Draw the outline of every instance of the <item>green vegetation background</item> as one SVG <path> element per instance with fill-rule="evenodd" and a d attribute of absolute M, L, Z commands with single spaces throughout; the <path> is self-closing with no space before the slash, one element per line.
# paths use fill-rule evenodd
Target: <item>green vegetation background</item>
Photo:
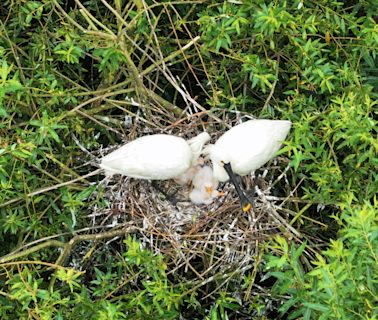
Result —
<path fill-rule="evenodd" d="M 378 2 L 374 0 L 356 1 L 179 1 L 105 1 L 13 0 L 0 3 L 0 240 L 0 319 L 179 319 L 274 319 L 280 317 L 294 319 L 378 319 L 378 229 L 377 209 L 378 173 L 377 106 Z M 118 141 L 114 131 L 123 132 L 123 117 L 140 112 L 148 117 L 150 99 L 157 101 L 172 115 L 177 114 L 183 101 L 171 78 L 178 79 L 205 109 L 244 110 L 256 117 L 289 119 L 295 124 L 283 152 L 290 157 L 293 184 L 301 183 L 297 194 L 307 203 L 291 207 L 298 213 L 290 223 L 299 230 L 325 242 L 326 246 L 318 247 L 309 242 L 298 243 L 279 237 L 261 245 L 266 254 L 256 266 L 260 278 L 276 279 L 263 295 L 241 299 L 245 292 L 254 288 L 255 274 L 248 272 L 237 275 L 237 285 L 220 286 L 221 278 L 202 282 L 167 275 L 165 258 L 141 248 L 136 238 L 128 237 L 120 247 L 89 258 L 91 264 L 96 266 L 91 273 L 78 272 L 73 257 L 69 268 L 60 254 L 74 236 L 76 230 L 87 225 L 86 217 L 93 204 L 104 205 L 101 195 L 93 196 L 96 186 L 90 184 L 94 177 L 52 190 L 48 187 L 83 176 L 94 168 L 83 165 L 83 152 L 74 139 L 91 151 Z M 164 72 L 164 62 L 175 72 L 169 79 Z M 76 239 L 85 250 L 85 239 Z"/>

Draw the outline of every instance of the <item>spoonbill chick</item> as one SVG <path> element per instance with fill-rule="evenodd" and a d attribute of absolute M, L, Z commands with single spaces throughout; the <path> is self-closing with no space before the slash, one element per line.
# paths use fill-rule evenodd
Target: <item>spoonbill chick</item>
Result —
<path fill-rule="evenodd" d="M 196 173 L 193 177 L 192 183 L 194 187 L 195 188 L 199 189 L 203 189 L 207 191 L 212 191 L 212 190 L 217 188 L 218 186 L 218 180 L 214 177 L 212 168 L 208 166 L 202 166 Z"/>
<path fill-rule="evenodd" d="M 174 178 L 175 182 L 181 185 L 187 185 L 191 184 L 194 177 L 204 163 L 204 159 L 201 157 L 200 156 L 192 167 L 190 167 L 187 171 L 180 175 Z"/>
<path fill-rule="evenodd" d="M 272 158 L 280 148 L 282 143 L 285 139 L 291 127 L 291 122 L 284 120 L 250 120 L 236 126 L 227 131 L 217 140 L 215 144 L 207 146 L 203 152 L 209 155 L 213 165 L 213 174 L 216 179 L 223 182 L 230 179 L 234 185 L 240 199 L 242 208 L 244 212 L 248 211 L 252 207 L 252 203 L 244 193 L 235 177 L 235 173 L 241 176 L 246 175 L 259 168 Z"/>
<path fill-rule="evenodd" d="M 186 172 L 196 162 L 202 151 L 204 144 L 209 141 L 210 137 L 206 131 L 187 141 L 184 139 L 176 136 L 164 134 L 157 134 L 140 137 L 130 142 L 107 155 L 101 159 L 100 167 L 105 170 L 106 175 L 120 174 L 135 178 L 153 180 L 165 180 L 173 178 Z"/>
<path fill-rule="evenodd" d="M 208 205 L 212 203 L 215 198 L 221 195 L 223 195 L 224 194 L 216 190 L 213 190 L 211 194 L 210 194 L 205 191 L 195 188 L 190 192 L 189 197 L 192 203 L 197 204 L 204 204 Z"/>
<path fill-rule="evenodd" d="M 212 203 L 213 199 L 220 195 L 223 195 L 223 193 L 216 190 L 218 186 L 218 181 L 213 175 L 212 169 L 208 166 L 202 166 L 196 173 L 193 178 L 192 183 L 194 188 L 189 195 L 191 201 L 196 204 L 208 204 Z"/>
<path fill-rule="evenodd" d="M 187 171 L 180 175 L 174 178 L 175 182 L 181 185 L 190 185 L 195 175 L 198 171 L 200 169 L 200 165 L 195 165 L 191 167 L 187 170 Z"/>

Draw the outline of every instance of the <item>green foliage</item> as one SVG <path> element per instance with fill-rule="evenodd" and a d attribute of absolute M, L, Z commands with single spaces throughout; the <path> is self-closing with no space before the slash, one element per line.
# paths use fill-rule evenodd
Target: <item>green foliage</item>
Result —
<path fill-rule="evenodd" d="M 211 307 L 209 316 L 205 317 L 206 320 L 219 320 L 217 319 L 225 320 L 229 319 L 227 310 L 238 310 L 240 304 L 237 299 L 234 298 L 230 296 L 225 292 L 220 292 L 220 297 L 216 300 L 215 304 Z"/>
<path fill-rule="evenodd" d="M 74 286 L 76 287 L 80 287 L 80 283 L 75 280 L 82 275 L 80 272 L 77 272 L 73 269 L 69 269 L 67 270 L 63 269 L 59 269 L 56 274 L 57 278 L 58 279 L 66 283 L 69 287 L 71 292 L 73 292 Z"/>
<path fill-rule="evenodd" d="M 211 59 L 213 67 L 208 70 L 212 84 L 214 106 L 233 108 L 241 95 L 249 97 L 242 100 L 243 105 L 252 104 L 254 114 L 261 117 L 271 117 L 281 113 L 294 122 L 293 138 L 284 149 L 292 158 L 291 164 L 296 172 L 296 177 L 306 177 L 302 188 L 305 198 L 325 204 L 336 204 L 342 207 L 352 201 L 360 202 L 373 197 L 377 192 L 377 177 L 374 173 L 378 158 L 377 137 L 378 127 L 375 110 L 377 101 L 371 98 L 376 95 L 370 81 L 362 76 L 362 70 L 368 66 L 374 68 L 378 50 L 377 23 L 372 19 L 363 19 L 359 10 L 371 12 L 369 5 L 360 3 L 355 7 L 344 7 L 343 2 L 329 2 L 326 6 L 302 1 L 288 2 L 243 1 L 242 3 L 225 2 L 206 9 L 198 20 L 204 43 L 201 51 Z M 220 69 L 224 77 L 218 76 Z M 269 99 L 272 94 L 276 99 Z"/>
<path fill-rule="evenodd" d="M 318 201 L 325 203 L 333 203 L 343 206 L 351 201 L 361 201 L 372 198 L 378 191 L 377 176 L 373 174 L 377 161 L 378 146 L 376 136 L 378 128 L 377 122 L 374 118 L 374 111 L 377 102 L 371 99 L 367 94 L 357 96 L 354 92 L 340 96 L 334 96 L 327 109 L 321 113 L 312 116 L 307 112 L 299 117 L 295 125 L 296 129 L 292 141 L 285 149 L 293 153 L 292 164 L 297 171 L 305 173 L 315 183 L 305 189 L 306 198 L 314 198 Z M 294 109 L 302 101 L 288 102 Z"/>
<path fill-rule="evenodd" d="M 342 230 L 330 241 L 328 250 L 320 251 L 311 264 L 305 259 L 312 243 L 296 245 L 278 238 L 275 248 L 281 256 L 269 256 L 270 274 L 277 278 L 274 293 L 291 296 L 280 310 L 293 318 L 316 319 L 377 319 L 377 227 L 375 197 L 378 192 L 377 92 L 378 26 L 376 20 L 378 1 L 265 1 L 261 0 L 190 2 L 94 1 L 69 2 L 51 0 L 37 1 L 8 0 L 0 5 L 0 220 L 1 257 L 23 245 L 49 237 L 65 242 L 81 228 L 87 228 L 90 221 L 87 217 L 92 205 L 102 206 L 104 200 L 91 178 L 56 189 L 50 187 L 79 177 L 94 169 L 85 165 L 81 145 L 90 150 L 119 140 L 112 130 L 125 133 L 124 115 L 137 114 L 149 120 L 155 107 L 153 97 L 159 96 L 158 106 L 180 106 L 185 104 L 164 73 L 174 70 L 172 77 L 207 109 L 242 110 L 261 118 L 288 118 L 294 123 L 289 139 L 281 153 L 289 155 L 291 167 L 286 176 L 295 188 L 297 197 L 326 208 L 324 212 L 314 210 L 312 205 L 304 212 L 314 220 L 330 221 L 329 213 Z M 180 318 L 186 311 L 190 318 L 228 319 L 243 314 L 253 315 L 253 307 L 261 307 L 257 317 L 266 316 L 262 298 L 242 304 L 234 293 L 246 288 L 219 287 L 206 299 L 208 288 L 193 287 L 193 279 L 187 280 L 185 275 L 167 274 L 170 267 L 164 256 L 155 256 L 134 239 L 127 238 L 125 255 L 93 256 L 85 275 L 73 268 L 63 269 L 53 264 L 60 253 L 50 247 L 35 251 L 27 257 L 34 263 L 3 264 L 0 293 L 0 319 L 26 319 L 31 317 L 45 319 L 157 319 Z M 175 115 L 167 108 L 160 123 L 172 123 Z M 307 230 L 306 221 L 298 219 L 294 227 Z M 301 212 L 300 205 L 288 204 L 290 211 Z M 184 49 L 198 35 L 200 40 Z M 58 268 L 53 276 L 50 267 Z M 318 227 L 313 234 L 322 234 Z"/>
<path fill-rule="evenodd" d="M 84 52 L 81 48 L 77 46 L 69 39 L 69 40 L 57 45 L 54 49 L 54 53 L 57 55 L 60 60 L 68 63 L 75 64 L 79 63 L 79 59 L 83 57 L 84 56 Z"/>
<path fill-rule="evenodd" d="M 39 139 L 36 141 L 38 145 L 45 143 L 49 146 L 50 142 L 50 139 L 53 139 L 55 142 L 60 143 L 60 139 L 56 131 L 57 129 L 61 129 L 66 128 L 66 126 L 57 124 L 56 120 L 49 117 L 47 111 L 43 111 L 42 116 L 40 120 L 32 120 L 30 121 L 30 125 L 37 127 L 36 136 Z"/>
<path fill-rule="evenodd" d="M 279 112 L 294 121 L 294 138 L 285 149 L 292 155 L 292 165 L 299 176 L 304 175 L 309 177 L 304 184 L 305 197 L 318 202 L 341 205 L 345 201 L 360 201 L 371 198 L 377 191 L 377 177 L 373 174 L 378 153 L 377 142 L 378 125 L 374 112 L 377 101 L 371 100 L 372 88 L 360 75 L 365 62 L 371 67 L 375 66 L 374 60 L 378 51 L 377 25 L 373 19 L 361 19 L 356 8 L 345 9 L 340 2 L 329 3 L 327 7 L 306 2 L 288 3 L 284 2 L 267 4 L 261 1 L 245 1 L 241 4 L 225 2 L 206 11 L 199 20 L 205 43 L 202 51 L 212 57 L 213 64 L 218 63 L 219 68 L 213 68 L 209 71 L 217 73 L 219 69 L 226 70 L 226 77 L 210 76 L 217 81 L 212 84 L 215 93 L 222 87 L 223 94 L 216 96 L 222 106 L 233 107 L 238 91 L 247 89 L 253 98 L 254 114 L 262 116 L 273 116 Z M 281 101 L 265 103 L 263 108 L 259 107 L 267 95 L 272 93 Z M 368 6 L 360 5 L 359 9 L 371 10 Z M 244 85 L 240 86 L 241 79 L 249 79 Z M 237 28 L 231 28 L 241 18 Z"/>
<path fill-rule="evenodd" d="M 280 32 L 281 28 L 285 29 L 288 25 L 292 24 L 292 17 L 286 10 L 286 5 L 284 2 L 282 7 L 278 4 L 271 3 L 267 5 L 263 2 L 260 6 L 252 16 L 254 23 L 254 29 L 259 32 L 264 36 L 272 36 L 276 33 Z M 246 9 L 250 10 L 254 8 L 252 6 Z M 249 5 L 253 5 L 251 1 Z"/>
<path fill-rule="evenodd" d="M 150 251 L 141 248 L 140 243 L 129 237 L 125 242 L 127 246 L 127 250 L 124 255 L 124 259 L 106 265 L 108 271 L 104 272 L 96 267 L 94 277 L 87 289 L 83 288 L 84 272 L 78 272 L 71 268 L 58 268 L 55 274 L 58 281 L 47 289 L 44 284 L 44 279 L 39 274 L 38 270 L 24 266 L 20 266 L 20 271 L 14 270 L 14 274 L 9 274 L 6 284 L 8 291 L 7 295 L 10 299 L 0 306 L 0 314 L 2 319 L 25 319 L 28 313 L 33 312 L 36 317 L 45 318 L 76 319 L 81 318 L 85 315 L 92 319 L 176 319 L 179 307 L 183 300 L 184 285 L 176 287 L 169 281 L 165 272 L 166 266 L 161 255 L 154 256 Z M 129 283 L 131 278 L 134 285 Z"/>
<path fill-rule="evenodd" d="M 23 27 L 27 27 L 31 26 L 31 23 L 33 19 L 38 20 L 36 21 L 40 20 L 43 12 L 44 6 L 42 2 L 38 1 L 29 1 L 22 5 L 19 9 L 20 17 L 19 21 L 21 22 L 21 26 Z"/>
<path fill-rule="evenodd" d="M 95 49 L 93 52 L 94 56 L 101 58 L 101 60 L 99 66 L 99 70 L 100 72 L 104 72 L 115 73 L 125 61 L 125 58 L 121 51 L 116 48 L 112 47 L 108 48 L 100 49 Z"/>
<path fill-rule="evenodd" d="M 16 71 L 10 79 L 10 77 L 12 70 L 12 66 L 9 66 L 6 60 L 1 60 L 0 58 L 0 62 L 2 65 L 0 69 L 1 80 L 0 83 L 0 117 L 9 118 L 9 114 L 5 107 L 3 103 L 6 94 L 10 93 L 14 93 L 22 89 L 22 85 L 18 80 L 18 75 Z M 0 52 L 1 57 L 1 53 L 2 49 Z M 1 129 L 1 124 L 0 127 Z"/>
<path fill-rule="evenodd" d="M 142 289 L 130 295 L 130 302 L 128 306 L 135 309 L 135 314 L 138 318 L 143 316 L 147 316 L 152 319 L 173 319 L 178 316 L 179 306 L 183 295 L 179 292 L 184 289 L 183 285 L 175 289 L 167 278 L 165 271 L 166 265 L 163 260 L 163 256 L 159 255 L 155 257 L 150 251 L 141 249 L 141 245 L 130 237 L 125 242 L 129 248 L 125 255 L 125 261 L 131 265 L 139 268 L 139 276 L 142 280 Z"/>
<path fill-rule="evenodd" d="M 273 270 L 267 274 L 277 279 L 272 292 L 281 295 L 290 295 L 289 299 L 280 308 L 281 313 L 289 314 L 289 319 L 296 319 L 301 316 L 305 319 L 375 319 L 378 315 L 378 251 L 378 221 L 376 213 L 378 209 L 378 202 L 373 205 L 366 203 L 362 206 L 350 207 L 344 210 L 338 221 L 342 227 L 337 240 L 331 240 L 328 249 L 323 251 L 321 255 L 316 253 L 316 258 L 312 263 L 313 269 L 305 273 L 304 256 L 305 242 L 298 249 L 294 244 L 290 245 L 282 238 L 278 238 L 273 248 L 280 252 L 280 256 L 268 255 L 267 270 Z"/>

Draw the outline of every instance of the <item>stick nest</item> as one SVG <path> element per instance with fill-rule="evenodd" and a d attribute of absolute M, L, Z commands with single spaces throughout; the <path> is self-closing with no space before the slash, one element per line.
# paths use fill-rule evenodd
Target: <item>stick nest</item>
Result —
<path fill-rule="evenodd" d="M 243 177 L 244 189 L 250 189 L 254 177 L 256 188 L 254 211 L 247 213 L 242 212 L 237 195 L 232 185 L 227 182 L 217 188 L 226 195 L 216 198 L 211 205 L 196 205 L 190 202 L 188 195 L 192 187 L 178 185 L 173 181 L 161 181 L 161 186 L 170 193 L 176 192 L 176 198 L 185 200 L 178 203 L 176 207 L 152 187 L 151 182 L 117 175 L 100 183 L 108 206 L 102 208 L 96 207 L 90 216 L 93 227 L 106 226 L 115 228 L 126 223 L 129 227 L 132 226 L 141 242 L 156 253 L 162 253 L 169 258 L 170 272 L 174 272 L 181 268 L 194 273 L 196 277 L 205 278 L 232 268 L 241 270 L 253 265 L 259 255 L 259 243 L 280 233 L 288 237 L 298 237 L 299 233 L 288 223 L 289 219 L 285 204 L 290 197 L 291 187 L 286 176 L 289 161 L 283 157 L 278 157 L 256 172 L 255 177 L 251 175 Z M 200 112 L 168 125 L 159 122 L 147 123 L 136 117 L 129 121 L 128 135 L 122 144 L 101 150 L 97 156 L 102 157 L 127 142 L 143 135 L 157 133 L 173 134 L 188 139 L 205 130 L 209 132 L 212 143 L 231 126 L 240 123 L 245 115 L 238 113 L 220 113 L 215 117 Z"/>

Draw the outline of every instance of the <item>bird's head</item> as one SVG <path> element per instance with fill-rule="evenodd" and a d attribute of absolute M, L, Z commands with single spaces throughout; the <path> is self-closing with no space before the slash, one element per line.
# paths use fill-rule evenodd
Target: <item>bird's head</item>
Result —
<path fill-rule="evenodd" d="M 209 156 L 212 162 L 213 168 L 213 177 L 219 181 L 224 182 L 228 180 L 229 178 L 227 173 L 223 167 L 223 163 L 227 163 L 230 161 L 228 153 L 224 150 L 220 148 L 215 144 L 211 145 L 209 145 L 205 147 L 203 152 L 204 154 Z"/>

